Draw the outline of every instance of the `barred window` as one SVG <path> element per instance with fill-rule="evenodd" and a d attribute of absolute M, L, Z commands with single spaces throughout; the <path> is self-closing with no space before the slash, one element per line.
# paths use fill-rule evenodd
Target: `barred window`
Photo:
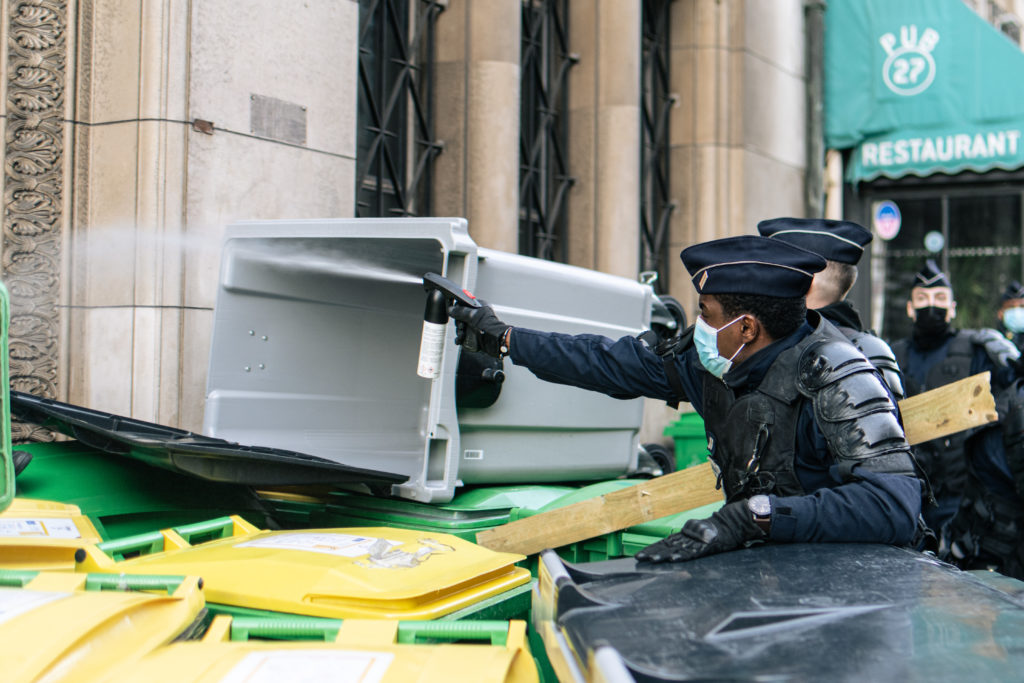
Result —
<path fill-rule="evenodd" d="M 570 68 L 579 58 L 568 49 L 567 30 L 568 0 L 523 0 L 521 38 L 520 184 L 519 191 L 519 253 L 550 260 L 567 261 L 567 249 L 565 236 L 567 220 L 565 208 L 568 190 L 574 182 L 567 169 L 567 75 Z"/>
<path fill-rule="evenodd" d="M 668 250 L 670 217 L 675 207 L 670 195 L 670 144 L 669 131 L 670 111 L 676 99 L 670 92 L 670 8 L 672 0 L 643 0 L 642 11 L 643 33 L 642 37 L 641 102 L 642 115 L 641 138 L 641 233 L 640 238 L 641 270 L 658 273 L 654 287 L 658 293 L 668 292 L 670 261 Z"/>
<path fill-rule="evenodd" d="M 359 35 L 359 73 L 357 139 L 356 211 L 358 217 L 410 216 L 429 215 L 433 161 L 442 148 L 434 136 L 432 112 L 435 19 L 446 3 L 441 0 L 360 0 Z"/>

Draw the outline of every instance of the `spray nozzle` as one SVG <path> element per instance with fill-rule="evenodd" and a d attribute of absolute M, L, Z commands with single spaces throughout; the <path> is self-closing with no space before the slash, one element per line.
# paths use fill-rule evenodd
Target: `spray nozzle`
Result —
<path fill-rule="evenodd" d="M 436 273 L 430 272 L 423 275 L 423 284 L 428 293 L 428 301 L 433 291 L 441 292 L 447 301 L 456 301 L 463 305 L 474 308 L 478 308 L 482 305 L 473 294 L 462 288 L 455 282 Z"/>
<path fill-rule="evenodd" d="M 440 375 L 445 329 L 449 320 L 448 309 L 448 301 L 455 301 L 466 306 L 477 308 L 482 305 L 471 293 L 462 288 L 456 283 L 436 273 L 428 272 L 423 277 L 423 285 L 427 292 L 419 361 L 417 372 L 421 377 L 432 379 Z"/>

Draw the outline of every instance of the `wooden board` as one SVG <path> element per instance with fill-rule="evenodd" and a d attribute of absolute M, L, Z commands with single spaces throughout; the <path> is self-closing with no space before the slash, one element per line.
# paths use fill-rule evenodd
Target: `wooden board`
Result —
<path fill-rule="evenodd" d="M 519 520 L 478 533 L 476 539 L 478 544 L 496 551 L 530 554 L 591 538 L 722 500 L 722 492 L 715 489 L 716 477 L 708 462 L 598 497 Z M 908 439 L 911 445 L 995 421 L 997 417 L 990 387 L 990 373 L 984 372 L 899 402 Z"/>
<path fill-rule="evenodd" d="M 990 386 L 990 373 L 986 371 L 900 401 L 899 405 L 903 416 L 905 432 L 909 443 L 913 445 L 996 421 L 998 418 Z"/>
<path fill-rule="evenodd" d="M 652 479 L 646 482 L 577 503 L 522 519 L 478 533 L 475 540 L 478 544 L 497 551 L 533 554 L 547 548 L 558 547 L 618 530 L 722 500 L 722 492 L 715 489 L 716 477 L 709 463 L 699 465 Z"/>

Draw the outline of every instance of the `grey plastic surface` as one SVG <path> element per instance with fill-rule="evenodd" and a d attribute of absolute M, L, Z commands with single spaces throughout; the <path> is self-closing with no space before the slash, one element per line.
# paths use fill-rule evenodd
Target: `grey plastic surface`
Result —
<path fill-rule="evenodd" d="M 635 468 L 643 402 L 621 401 L 576 389 L 545 383 L 505 360 L 506 379 L 497 402 L 491 407 L 455 409 L 455 376 L 460 349 L 454 345 L 454 324 L 449 323 L 440 378 L 428 380 L 416 376 L 425 295 L 421 278 L 428 270 L 443 274 L 492 304 L 498 316 L 510 324 L 568 333 L 589 332 L 615 337 L 641 332 L 649 323 L 653 290 L 634 281 L 561 264 L 480 248 L 470 239 L 464 219 L 424 218 L 245 222 L 230 226 L 224 241 L 209 368 L 204 433 L 233 441 L 309 453 L 352 466 L 405 474 L 410 481 L 393 489 L 397 495 L 428 502 L 447 502 L 461 483 L 546 482 L 611 478 Z"/>

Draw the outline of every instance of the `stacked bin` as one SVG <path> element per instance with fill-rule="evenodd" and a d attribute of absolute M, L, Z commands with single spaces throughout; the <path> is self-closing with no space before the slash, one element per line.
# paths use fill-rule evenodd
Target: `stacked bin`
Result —
<path fill-rule="evenodd" d="M 675 449 L 676 469 L 681 470 L 705 462 L 708 457 L 707 438 L 704 426 L 704 422 L 700 415 L 695 412 L 680 413 L 679 419 L 664 428 L 664 435 L 673 438 Z"/>

